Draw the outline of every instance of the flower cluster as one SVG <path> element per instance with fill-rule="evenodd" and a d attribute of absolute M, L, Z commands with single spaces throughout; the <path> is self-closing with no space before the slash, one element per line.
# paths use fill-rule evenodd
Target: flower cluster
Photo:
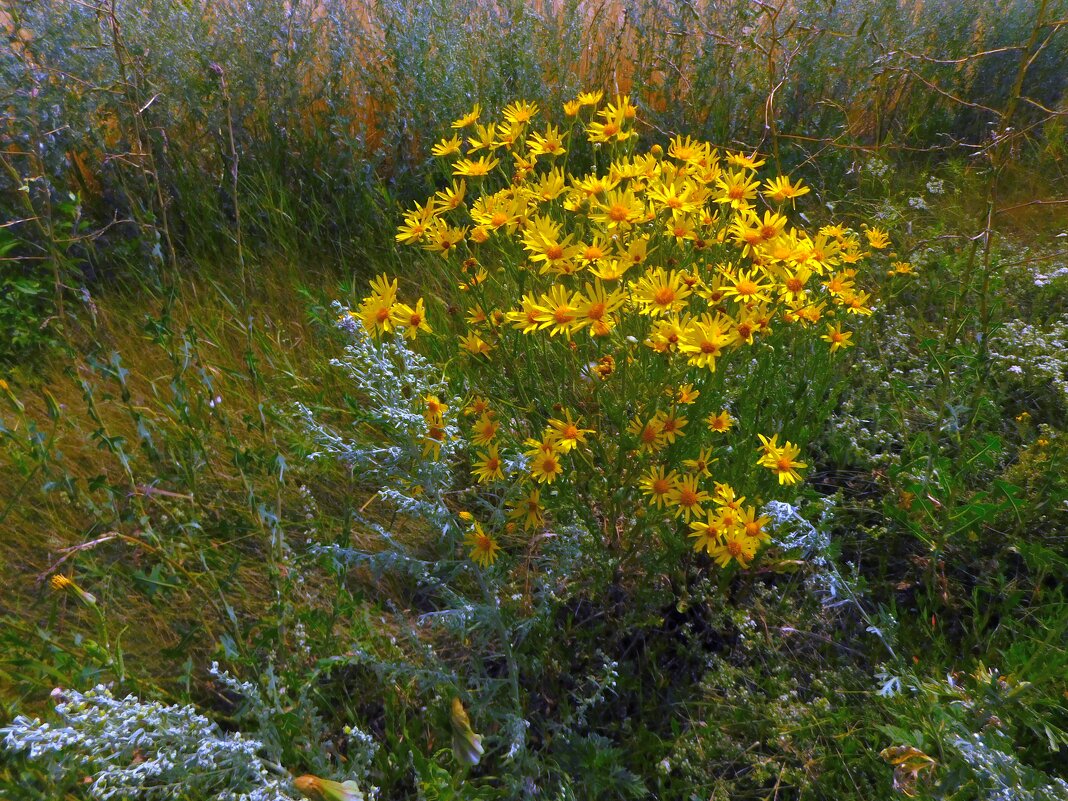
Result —
<path fill-rule="evenodd" d="M 593 471 L 602 475 L 615 458 L 613 479 L 639 506 L 688 525 L 695 549 L 707 551 L 718 563 L 747 565 L 766 538 L 763 519 L 722 475 L 713 481 L 711 436 L 730 436 L 733 423 L 717 367 L 742 351 L 761 358 L 786 338 L 809 337 L 832 354 L 853 345 L 844 321 L 872 314 L 871 295 L 861 287 L 857 265 L 873 250 L 889 247 L 886 230 L 827 225 L 810 234 L 789 219 L 793 204 L 811 189 L 786 175 L 759 176 L 766 161 L 757 154 L 725 151 L 681 135 L 639 154 L 636 110 L 627 96 L 605 103 L 602 92 L 583 93 L 563 108 L 570 125 L 536 124 L 540 108 L 522 100 L 506 107 L 498 120 L 484 121 L 480 105 L 452 124 L 453 133 L 432 148 L 448 177 L 442 190 L 405 212 L 395 239 L 441 256 L 446 262 L 442 303 L 447 315 L 434 341 L 459 353 L 450 372 L 480 392 L 468 395 L 460 427 L 474 484 L 507 499 L 507 527 L 536 530 L 546 523 L 541 491 Z M 379 275 L 356 315 L 373 338 L 400 329 L 406 337 L 430 331 L 422 298 L 413 307 L 397 301 L 396 281 Z M 800 446 L 748 431 L 753 438 L 754 466 L 771 472 L 782 486 L 801 481 Z M 488 567 L 502 549 L 477 521 L 465 539 L 475 562 Z M 441 456 L 433 441 L 439 400 L 427 397 L 428 456 Z M 692 426 L 690 407 L 699 409 L 706 426 Z M 592 168 L 568 172 L 585 155 Z"/>

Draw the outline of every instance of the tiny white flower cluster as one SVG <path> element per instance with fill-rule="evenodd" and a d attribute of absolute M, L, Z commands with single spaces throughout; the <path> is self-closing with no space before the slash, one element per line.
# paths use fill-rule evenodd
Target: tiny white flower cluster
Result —
<path fill-rule="evenodd" d="M 168 705 L 157 702 L 145 702 L 132 695 L 117 699 L 102 685 L 84 693 L 71 690 L 55 690 L 56 712 L 64 723 L 57 726 L 21 715 L 0 732 L 8 749 L 28 752 L 31 760 L 62 760 L 62 770 L 92 769 L 91 795 L 99 799 L 175 799 L 177 787 L 188 796 L 212 801 L 295 801 L 291 780 L 286 770 L 264 755 L 265 744 L 237 733 L 223 733 L 218 725 L 190 706 Z"/>
<path fill-rule="evenodd" d="M 1064 279 L 1068 285 L 1068 265 L 1061 265 L 1056 267 L 1051 272 L 1043 272 L 1037 269 L 1033 272 L 1033 282 L 1036 287 L 1041 288 L 1048 286 L 1053 283 Z"/>
<path fill-rule="evenodd" d="M 944 194 L 945 191 L 944 186 L 944 180 L 930 176 L 926 184 L 926 190 L 929 194 L 938 195 Z"/>
<path fill-rule="evenodd" d="M 1035 390 L 1052 391 L 1055 399 L 1068 409 L 1068 314 L 1044 326 L 1033 325 L 1023 320 L 1013 320 L 1007 323 L 991 338 L 990 353 L 992 359 L 1002 364 L 1005 371 Z"/>
<path fill-rule="evenodd" d="M 890 163 L 876 157 L 870 157 L 863 165 L 860 169 L 873 175 L 878 178 L 882 178 L 890 169 Z"/>

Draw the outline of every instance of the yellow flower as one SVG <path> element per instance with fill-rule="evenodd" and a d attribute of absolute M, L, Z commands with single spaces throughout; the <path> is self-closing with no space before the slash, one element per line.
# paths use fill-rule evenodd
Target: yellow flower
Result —
<path fill-rule="evenodd" d="M 736 275 L 729 271 L 724 271 L 725 281 L 722 289 L 724 297 L 732 297 L 738 302 L 747 304 L 759 301 L 770 302 L 771 298 L 768 291 L 773 287 L 769 284 L 760 284 L 761 279 L 756 270 L 749 271 L 739 270 Z"/>
<path fill-rule="evenodd" d="M 580 92 L 576 99 L 579 104 L 583 106 L 596 106 L 603 100 L 604 92 L 600 90 L 589 92 Z"/>
<path fill-rule="evenodd" d="M 714 414 L 709 416 L 706 421 L 711 431 L 717 433 L 725 433 L 733 427 L 735 421 L 727 410 L 721 410 L 718 414 Z"/>
<path fill-rule="evenodd" d="M 862 315 L 870 315 L 874 312 L 867 304 L 870 298 L 870 294 L 862 291 L 860 292 L 851 291 L 842 297 L 841 300 L 846 309 L 847 313 Z"/>
<path fill-rule="evenodd" d="M 395 326 L 391 315 L 393 306 L 396 301 L 397 285 L 396 278 L 391 282 L 386 275 L 378 275 L 371 283 L 372 294 L 362 300 L 359 310 L 358 315 L 366 331 L 373 337 L 391 331 Z"/>
<path fill-rule="evenodd" d="M 453 181 L 451 185 L 442 190 L 435 193 L 437 212 L 443 212 L 452 211 L 463 206 L 464 199 L 466 191 L 466 183 L 462 178 L 459 182 Z"/>
<path fill-rule="evenodd" d="M 73 586 L 73 582 L 66 576 L 61 574 L 54 574 L 50 580 L 50 584 L 53 590 L 60 592 L 65 590 Z"/>
<path fill-rule="evenodd" d="M 493 480 L 503 480 L 505 476 L 502 467 L 502 461 L 496 444 L 491 444 L 486 452 L 477 452 L 477 459 L 473 465 L 473 472 L 479 483 L 487 483 Z"/>
<path fill-rule="evenodd" d="M 699 162 L 709 157 L 711 152 L 710 144 L 694 140 L 687 136 L 678 135 L 670 141 L 668 148 L 668 155 L 674 159 L 686 162 Z"/>
<path fill-rule="evenodd" d="M 516 328 L 520 330 L 525 334 L 531 334 L 537 331 L 541 323 L 540 316 L 542 312 L 535 297 L 524 293 L 521 300 L 521 308 L 509 311 L 506 316 L 508 321 Z"/>
<path fill-rule="evenodd" d="M 761 460 L 769 459 L 773 461 L 778 458 L 782 448 L 777 443 L 778 434 L 773 435 L 769 438 L 761 434 L 757 434 L 758 438 L 761 442 L 760 450 L 761 454 Z"/>
<path fill-rule="evenodd" d="M 427 434 L 423 438 L 423 457 L 431 456 L 436 460 L 440 458 L 441 447 L 446 438 L 446 431 L 442 425 L 431 423 L 428 428 Z"/>
<path fill-rule="evenodd" d="M 544 511 L 540 499 L 540 490 L 536 487 L 532 487 L 527 495 L 520 499 L 509 513 L 509 518 L 515 520 L 521 520 L 525 529 L 530 530 L 538 528 L 544 524 Z"/>
<path fill-rule="evenodd" d="M 451 226 L 438 218 L 428 229 L 426 241 L 422 245 L 423 249 L 432 252 L 436 252 L 446 259 L 458 243 L 463 240 L 467 232 L 467 228 L 459 228 Z"/>
<path fill-rule="evenodd" d="M 53 590 L 58 592 L 69 591 L 75 594 L 87 605 L 95 605 L 97 601 L 94 595 L 86 591 L 66 576 L 58 573 L 52 576 L 49 583 Z"/>
<path fill-rule="evenodd" d="M 481 105 L 476 103 L 469 113 L 451 123 L 452 129 L 460 129 L 465 128 L 473 124 L 479 119 L 482 110 Z"/>
<path fill-rule="evenodd" d="M 830 351 L 833 353 L 840 349 L 843 349 L 854 344 L 850 341 L 852 336 L 852 332 L 843 332 L 841 329 L 841 323 L 837 322 L 833 325 L 827 323 L 827 333 L 819 337 L 824 341 L 830 343 Z"/>
<path fill-rule="evenodd" d="M 754 557 L 760 541 L 749 537 L 738 529 L 724 532 L 721 543 L 709 548 L 709 553 L 718 565 L 725 568 L 732 559 L 738 563 L 740 567 L 745 568 Z"/>
<path fill-rule="evenodd" d="M 549 430 L 548 439 L 556 444 L 560 449 L 562 453 L 568 453 L 580 443 L 585 443 L 587 434 L 594 433 L 592 429 L 581 428 L 579 421 L 573 419 L 570 410 L 565 410 L 564 419 L 551 418 L 548 422 Z"/>
<path fill-rule="evenodd" d="M 643 423 L 637 415 L 630 423 L 627 431 L 638 439 L 638 453 L 652 453 L 659 449 L 663 444 L 659 422 L 654 418 Z"/>
<path fill-rule="evenodd" d="M 460 343 L 462 349 L 475 356 L 489 356 L 491 349 L 490 345 L 483 340 L 477 332 L 472 332 L 461 338 Z"/>
<path fill-rule="evenodd" d="M 710 513 L 705 520 L 696 520 L 689 523 L 691 531 L 688 536 L 694 539 L 693 547 L 695 551 L 706 550 L 710 552 L 718 543 L 721 533 L 717 519 Z"/>
<path fill-rule="evenodd" d="M 555 284 L 548 294 L 543 294 L 536 307 L 538 314 L 539 330 L 548 328 L 551 337 L 562 333 L 569 337 L 578 317 L 578 311 L 582 303 L 581 297 L 561 284 Z"/>
<path fill-rule="evenodd" d="M 467 158 L 462 159 L 456 162 L 453 166 L 453 174 L 458 176 L 479 177 L 486 175 L 499 165 L 500 160 L 496 158 L 489 158 L 482 156 L 474 160 Z"/>
<path fill-rule="evenodd" d="M 419 331 L 432 334 L 432 329 L 426 321 L 426 314 L 423 298 L 418 298 L 415 308 L 403 303 L 395 303 L 391 310 L 391 320 L 394 325 L 404 329 L 404 338 L 415 339 Z"/>
<path fill-rule="evenodd" d="M 695 390 L 692 384 L 688 383 L 680 386 L 677 390 L 675 397 L 678 402 L 686 405 L 693 404 L 701 394 L 699 390 Z"/>
<path fill-rule="evenodd" d="M 447 157 L 453 155 L 459 155 L 461 148 L 462 141 L 457 134 L 448 139 L 443 138 L 430 149 L 433 156 L 440 157 Z"/>
<path fill-rule="evenodd" d="M 509 123 L 518 124 L 523 124 L 528 122 L 539 112 L 536 103 L 525 101 L 516 101 L 509 105 L 503 110 L 502 115 Z"/>
<path fill-rule="evenodd" d="M 772 520 L 766 516 L 757 517 L 755 508 L 752 505 L 745 508 L 739 523 L 742 532 L 749 538 L 762 542 L 766 542 L 770 540 L 770 536 L 765 530 L 765 526 Z"/>
<path fill-rule="evenodd" d="M 435 220 L 436 209 L 432 202 L 428 201 L 423 207 L 415 203 L 415 208 L 404 213 L 404 222 L 398 228 L 398 232 L 395 237 L 397 241 L 406 244 L 414 244 L 422 240 L 424 236 Z"/>
<path fill-rule="evenodd" d="M 761 466 L 765 467 L 777 475 L 780 485 L 797 483 L 802 478 L 796 469 L 808 467 L 806 463 L 796 460 L 801 448 L 787 440 L 776 452 L 769 453 L 761 458 L 757 463 Z"/>
<path fill-rule="evenodd" d="M 492 443 L 498 432 L 499 428 L 499 423 L 493 418 L 492 414 L 489 410 L 485 410 L 472 428 L 472 442 L 479 445 L 488 445 Z"/>
<path fill-rule="evenodd" d="M 800 181 L 795 184 L 791 183 L 789 177 L 781 176 L 766 181 L 763 193 L 766 198 L 774 202 L 779 203 L 802 196 L 810 192 L 810 188 L 802 185 Z"/>
<path fill-rule="evenodd" d="M 429 394 L 423 397 L 424 411 L 424 417 L 429 423 L 434 424 L 441 425 L 443 420 L 444 413 L 448 410 L 448 406 L 440 400 L 438 396 L 434 394 Z"/>
<path fill-rule="evenodd" d="M 716 180 L 717 195 L 714 199 L 716 203 L 728 204 L 735 209 L 746 209 L 750 207 L 749 201 L 755 199 L 759 184 L 758 180 L 750 178 L 748 173 L 744 169 L 723 174 Z"/>
<path fill-rule="evenodd" d="M 608 334 L 616 324 L 614 313 L 623 306 L 626 300 L 626 295 L 622 289 L 607 291 L 599 279 L 594 284 L 586 283 L 585 288 L 585 294 L 580 297 L 574 329 L 578 330 L 588 325 L 592 336 L 603 336 Z"/>
<path fill-rule="evenodd" d="M 865 229 L 865 235 L 870 246 L 876 249 L 884 249 L 889 246 L 890 242 L 889 236 L 886 230 L 876 227 L 866 228 Z"/>
<path fill-rule="evenodd" d="M 675 508 L 675 517 L 682 516 L 685 522 L 689 522 L 693 515 L 701 516 L 705 514 L 701 504 L 711 500 L 711 496 L 705 491 L 698 487 L 699 476 L 695 475 L 688 475 L 676 478 L 675 487 L 671 490 L 668 500 L 669 505 Z"/>
<path fill-rule="evenodd" d="M 645 273 L 634 285 L 634 300 L 639 304 L 641 313 L 656 316 L 667 314 L 681 310 L 687 297 L 692 293 L 681 279 L 681 275 L 676 271 L 665 271 L 661 266 Z"/>
<path fill-rule="evenodd" d="M 682 437 L 682 430 L 687 424 L 687 418 L 678 415 L 676 411 L 672 410 L 671 412 L 659 412 L 654 416 L 654 420 L 659 426 L 661 439 L 667 444 L 673 444 L 677 438 Z"/>
<path fill-rule="evenodd" d="M 663 465 L 657 465 L 650 468 L 639 480 L 639 487 L 648 497 L 649 504 L 657 508 L 662 508 L 668 504 L 672 493 L 675 489 L 677 484 L 677 475 L 674 470 L 667 474 Z"/>
<path fill-rule="evenodd" d="M 716 369 L 716 361 L 731 344 L 734 338 L 729 325 L 719 318 L 713 318 L 706 314 L 686 327 L 679 343 L 679 350 L 688 356 L 690 364 L 697 367 L 705 367 L 714 373 Z"/>
<path fill-rule="evenodd" d="M 500 550 L 499 545 L 493 537 L 485 533 L 480 523 L 475 521 L 473 529 L 466 534 L 464 541 L 471 549 L 470 558 L 483 568 L 487 568 L 494 563 Z"/>
<path fill-rule="evenodd" d="M 647 213 L 645 206 L 630 189 L 615 189 L 609 191 L 603 201 L 597 202 L 593 207 L 589 215 L 590 221 L 603 225 L 607 230 L 620 229 L 625 230 L 645 219 Z"/>
<path fill-rule="evenodd" d="M 529 466 L 530 475 L 540 483 L 552 483 L 563 471 L 559 456 L 555 450 L 551 451 L 539 449 L 537 455 L 533 457 Z"/>
<path fill-rule="evenodd" d="M 563 139 L 559 130 L 556 126 L 548 125 L 544 134 L 534 131 L 527 140 L 528 152 L 533 156 L 548 156 L 552 157 L 560 155 L 566 152 Z"/>
<path fill-rule="evenodd" d="M 576 117 L 582 107 L 578 100 L 571 100 L 564 103 L 562 108 L 566 117 Z"/>
<path fill-rule="evenodd" d="M 710 467 L 716 460 L 711 457 L 711 448 L 706 448 L 701 449 L 697 457 L 683 460 L 682 464 L 699 477 L 711 477 Z"/>

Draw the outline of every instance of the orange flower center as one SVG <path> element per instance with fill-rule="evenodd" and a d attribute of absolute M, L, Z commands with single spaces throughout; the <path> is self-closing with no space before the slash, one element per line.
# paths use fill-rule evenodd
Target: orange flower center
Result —
<path fill-rule="evenodd" d="M 663 306 L 667 306 L 673 303 L 676 299 L 676 292 L 671 286 L 665 286 L 656 291 L 653 296 L 653 300 L 656 305 Z"/>

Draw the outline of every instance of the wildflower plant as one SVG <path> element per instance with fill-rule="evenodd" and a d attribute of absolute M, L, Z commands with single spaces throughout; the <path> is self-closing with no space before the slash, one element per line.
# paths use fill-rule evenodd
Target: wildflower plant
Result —
<path fill-rule="evenodd" d="M 800 445 L 785 437 L 791 421 L 732 417 L 730 406 L 746 393 L 751 364 L 781 364 L 803 354 L 825 375 L 831 358 L 851 345 L 852 328 L 874 310 L 860 266 L 868 252 L 888 246 L 887 232 L 875 227 L 856 232 L 838 224 L 807 232 L 796 220 L 795 204 L 811 190 L 788 176 L 761 173 L 767 162 L 759 154 L 725 151 L 683 135 L 641 152 L 636 109 L 629 97 L 590 92 L 565 105 L 563 124 L 545 121 L 537 104 L 520 100 L 504 108 L 499 118 L 485 120 L 478 104 L 435 146 L 446 187 L 406 212 L 395 239 L 442 258 L 432 298 L 399 303 L 394 279 L 378 276 L 357 312 L 369 337 L 388 337 L 395 329 L 443 365 L 449 385 L 467 396 L 458 424 L 471 486 L 503 503 L 505 516 L 476 521 L 468 538 L 472 558 L 484 568 L 545 527 L 579 522 L 625 553 L 643 550 L 656 540 L 670 552 L 686 541 L 721 565 L 748 566 L 768 539 L 752 493 L 797 485 L 808 466 Z M 445 452 L 431 447 L 427 455 L 447 460 Z"/>
<path fill-rule="evenodd" d="M 263 743 L 236 733 L 224 733 L 217 724 L 190 707 L 142 701 L 133 695 L 118 699 L 105 686 L 99 686 L 84 693 L 72 690 L 57 690 L 53 693 L 60 722 L 54 725 L 20 715 L 0 733 L 7 748 L 27 752 L 32 761 L 52 761 L 68 773 L 75 762 L 92 771 L 89 791 L 97 799 L 166 799 L 181 796 L 226 801 L 287 801 L 301 797 L 294 789 L 289 774 L 272 759 Z"/>

